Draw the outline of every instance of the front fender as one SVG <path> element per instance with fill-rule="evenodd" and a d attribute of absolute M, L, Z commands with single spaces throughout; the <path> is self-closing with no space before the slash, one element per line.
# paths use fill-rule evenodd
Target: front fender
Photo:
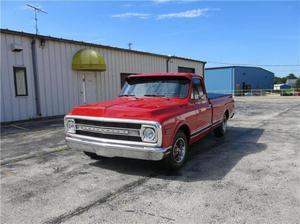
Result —
<path fill-rule="evenodd" d="M 189 141 L 190 135 L 190 128 L 187 122 L 182 120 L 175 120 L 174 122 L 166 124 L 163 129 L 163 146 L 168 147 L 166 146 L 171 146 L 173 143 L 173 141 L 177 132 L 183 127 L 186 134 L 187 134 L 187 138 Z"/>

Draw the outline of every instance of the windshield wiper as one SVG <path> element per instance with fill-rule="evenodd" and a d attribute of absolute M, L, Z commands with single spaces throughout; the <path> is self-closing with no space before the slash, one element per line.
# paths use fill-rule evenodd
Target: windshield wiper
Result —
<path fill-rule="evenodd" d="M 119 95 L 119 97 L 126 96 L 134 96 L 135 98 L 135 95 L 133 94 L 121 94 L 123 95 Z"/>
<path fill-rule="evenodd" d="M 143 96 L 150 97 L 165 97 L 165 95 L 153 94 L 146 94 Z"/>

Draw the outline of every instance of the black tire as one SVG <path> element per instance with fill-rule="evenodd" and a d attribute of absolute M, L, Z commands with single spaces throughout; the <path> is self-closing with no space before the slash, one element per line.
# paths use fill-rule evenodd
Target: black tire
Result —
<path fill-rule="evenodd" d="M 89 159 L 98 160 L 99 160 L 103 158 L 103 157 L 100 156 L 95 153 L 89 152 L 84 151 L 84 154 L 88 156 L 89 157 L 91 158 Z"/>
<path fill-rule="evenodd" d="M 186 135 L 185 134 L 183 131 L 178 131 L 176 135 L 175 136 L 169 156 L 162 161 L 163 162 L 163 166 L 167 169 L 174 170 L 179 169 L 186 161 L 188 157 L 189 147 Z"/>
<path fill-rule="evenodd" d="M 225 135 L 227 128 L 227 123 L 228 119 L 226 115 L 227 114 L 224 114 L 223 119 L 223 120 L 220 126 L 214 130 L 214 133 L 216 137 L 223 137 Z"/>

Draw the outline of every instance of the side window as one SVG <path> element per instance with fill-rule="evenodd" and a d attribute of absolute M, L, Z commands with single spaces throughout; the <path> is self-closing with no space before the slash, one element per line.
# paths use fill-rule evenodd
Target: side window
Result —
<path fill-rule="evenodd" d="M 193 79 L 192 82 L 193 86 L 192 99 L 196 100 L 199 99 L 199 92 L 200 80 L 198 79 Z"/>
<path fill-rule="evenodd" d="M 14 67 L 13 69 L 14 73 L 14 77 L 15 91 L 15 95 L 18 96 L 28 96 L 27 80 L 26 73 L 26 68 L 24 67 Z"/>
<path fill-rule="evenodd" d="M 200 99 L 203 99 L 205 95 L 204 94 L 202 84 L 199 84 L 199 86 L 198 90 Z"/>
<path fill-rule="evenodd" d="M 193 79 L 193 86 L 192 99 L 197 100 L 206 98 L 205 97 L 204 92 L 201 84 L 200 79 Z"/>

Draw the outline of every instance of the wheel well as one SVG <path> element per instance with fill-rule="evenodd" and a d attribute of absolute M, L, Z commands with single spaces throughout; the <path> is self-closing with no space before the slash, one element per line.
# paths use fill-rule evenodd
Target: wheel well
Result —
<path fill-rule="evenodd" d="M 226 119 L 228 120 L 229 118 L 229 111 L 227 109 L 225 112 Z"/>
<path fill-rule="evenodd" d="M 179 132 L 180 130 L 184 132 L 187 138 L 187 139 L 189 143 L 190 135 L 190 130 L 188 126 L 186 125 L 182 125 L 178 130 Z"/>

